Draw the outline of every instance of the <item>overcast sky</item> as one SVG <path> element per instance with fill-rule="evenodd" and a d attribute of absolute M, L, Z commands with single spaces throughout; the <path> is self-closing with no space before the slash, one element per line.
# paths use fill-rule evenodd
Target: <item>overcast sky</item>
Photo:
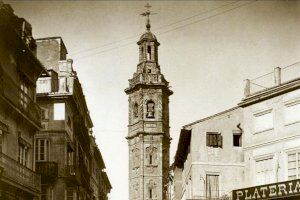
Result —
<path fill-rule="evenodd" d="M 162 72 L 170 83 L 174 92 L 170 99 L 170 121 L 172 142 L 170 160 L 172 162 L 176 150 L 180 128 L 186 124 L 234 106 L 243 98 L 243 79 L 252 78 L 270 72 L 277 66 L 284 66 L 300 61 L 300 1 L 236 1 L 150 1 L 153 11 L 158 14 L 151 16 L 152 32 L 156 35 L 161 45 L 159 49 L 159 61 Z M 128 111 L 128 102 L 124 90 L 128 85 L 128 80 L 135 72 L 138 61 L 138 47 L 136 43 L 139 37 L 145 30 L 145 24 L 144 19 L 138 15 L 144 11 L 145 1 L 52 1 L 4 1 L 11 4 L 17 15 L 24 18 L 32 24 L 34 37 L 62 36 L 69 53 L 68 57 L 74 59 L 74 68 L 77 72 L 83 88 L 94 125 L 94 131 L 99 146 L 107 166 L 107 171 L 113 187 L 110 200 L 128 200 L 128 153 L 126 137 L 127 133 Z"/>

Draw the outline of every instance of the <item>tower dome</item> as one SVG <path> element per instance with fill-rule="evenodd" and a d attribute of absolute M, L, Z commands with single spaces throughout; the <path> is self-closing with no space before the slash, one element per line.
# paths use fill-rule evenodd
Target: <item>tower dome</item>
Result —
<path fill-rule="evenodd" d="M 156 36 L 149 30 L 150 31 L 147 31 L 143 34 L 141 36 L 138 42 L 136 43 L 139 45 L 144 42 L 154 42 L 158 45 L 159 45 L 159 41 L 158 43 Z"/>

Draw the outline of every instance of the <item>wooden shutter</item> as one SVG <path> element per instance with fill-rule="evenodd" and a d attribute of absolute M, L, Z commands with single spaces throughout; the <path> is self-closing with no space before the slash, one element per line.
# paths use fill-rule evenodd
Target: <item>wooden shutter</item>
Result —
<path fill-rule="evenodd" d="M 223 141 L 222 136 L 221 134 L 216 135 L 218 136 L 217 139 L 218 137 L 218 142 L 217 146 L 222 148 Z"/>
<path fill-rule="evenodd" d="M 210 136 L 207 132 L 206 137 L 206 146 L 210 146 Z"/>

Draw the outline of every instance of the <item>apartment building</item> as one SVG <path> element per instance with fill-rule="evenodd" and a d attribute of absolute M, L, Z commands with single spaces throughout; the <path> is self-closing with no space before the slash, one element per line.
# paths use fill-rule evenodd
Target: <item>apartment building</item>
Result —
<path fill-rule="evenodd" d="M 170 184 L 173 189 L 172 195 L 174 200 L 223 199 L 245 200 L 256 199 L 300 199 L 300 193 L 300 77 L 300 67 L 298 62 L 283 68 L 276 67 L 273 72 L 245 82 L 245 96 L 237 107 L 233 108 L 184 126 L 181 132 L 175 159 L 172 166 L 173 180 Z"/>
<path fill-rule="evenodd" d="M 39 175 L 35 173 L 34 148 L 34 138 L 36 133 L 41 127 L 41 121 L 40 109 L 36 102 L 35 92 L 37 79 L 42 73 L 47 76 L 46 71 L 36 57 L 36 43 L 32 36 L 32 30 L 31 26 L 25 19 L 17 17 L 12 8 L 7 4 L 0 3 L 0 199 L 6 200 L 15 199 L 23 200 L 24 199 L 39 199 L 41 187 L 41 180 Z"/>
<path fill-rule="evenodd" d="M 292 199 L 291 196 L 296 199 L 300 198 L 300 140 L 300 82 L 299 65 L 296 64 L 282 69 L 278 67 L 274 69 L 274 73 L 255 81 L 245 80 L 245 97 L 238 106 L 243 107 L 244 125 L 244 146 L 243 148 L 245 160 L 245 180 L 239 188 L 244 187 L 250 187 L 248 195 L 243 190 L 239 190 L 239 196 L 234 196 L 234 199 L 244 199 L 248 196 L 259 198 L 263 198 L 264 194 L 262 194 L 261 188 L 268 186 L 265 192 L 265 198 L 273 198 Z M 270 84 L 263 84 L 261 83 L 267 79 L 273 80 Z M 254 87 L 258 85 L 264 85 L 265 89 Z M 260 186 L 258 190 L 257 194 L 254 193 L 256 186 Z"/>
<path fill-rule="evenodd" d="M 35 136 L 36 152 L 36 160 L 37 170 L 42 176 L 42 200 L 61 200 L 59 199 L 72 200 L 78 199 L 83 200 L 96 199 L 100 196 L 97 187 L 99 188 L 99 183 L 98 178 L 105 166 L 101 155 L 92 136 L 92 130 L 93 124 L 89 114 L 82 88 L 77 75 L 73 68 L 73 61 L 67 58 L 67 50 L 61 37 L 51 37 L 46 38 L 37 39 L 37 55 L 48 71 L 51 77 L 40 77 L 37 82 L 37 101 L 42 110 L 42 130 Z"/>
<path fill-rule="evenodd" d="M 242 125 L 242 109 L 238 107 L 233 108 L 186 125 L 181 129 L 175 160 L 172 166 L 173 176 L 173 187 L 174 191 L 173 200 L 193 200 L 208 199 L 212 200 L 221 199 L 225 199 L 231 195 L 231 191 L 239 186 L 243 179 L 244 159 L 242 149 Z"/>

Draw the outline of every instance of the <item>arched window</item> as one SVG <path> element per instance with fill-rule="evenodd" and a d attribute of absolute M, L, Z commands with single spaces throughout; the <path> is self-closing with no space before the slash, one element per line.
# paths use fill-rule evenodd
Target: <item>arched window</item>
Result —
<path fill-rule="evenodd" d="M 147 102 L 147 112 L 146 117 L 149 118 L 154 118 L 155 116 L 155 103 L 151 100 Z"/>
<path fill-rule="evenodd" d="M 137 118 L 138 116 L 138 105 L 136 102 L 133 107 L 133 114 L 134 118 Z"/>
<path fill-rule="evenodd" d="M 151 56 L 151 46 L 147 46 L 147 60 L 151 60 L 152 59 Z"/>
<path fill-rule="evenodd" d="M 150 200 L 155 199 L 157 199 L 156 188 L 156 183 L 152 180 L 150 180 L 147 185 L 148 187 L 148 197 Z"/>
<path fill-rule="evenodd" d="M 150 146 L 146 148 L 146 163 L 149 165 L 154 165 L 156 164 L 157 154 L 157 148 L 152 145 L 150 145 Z"/>

